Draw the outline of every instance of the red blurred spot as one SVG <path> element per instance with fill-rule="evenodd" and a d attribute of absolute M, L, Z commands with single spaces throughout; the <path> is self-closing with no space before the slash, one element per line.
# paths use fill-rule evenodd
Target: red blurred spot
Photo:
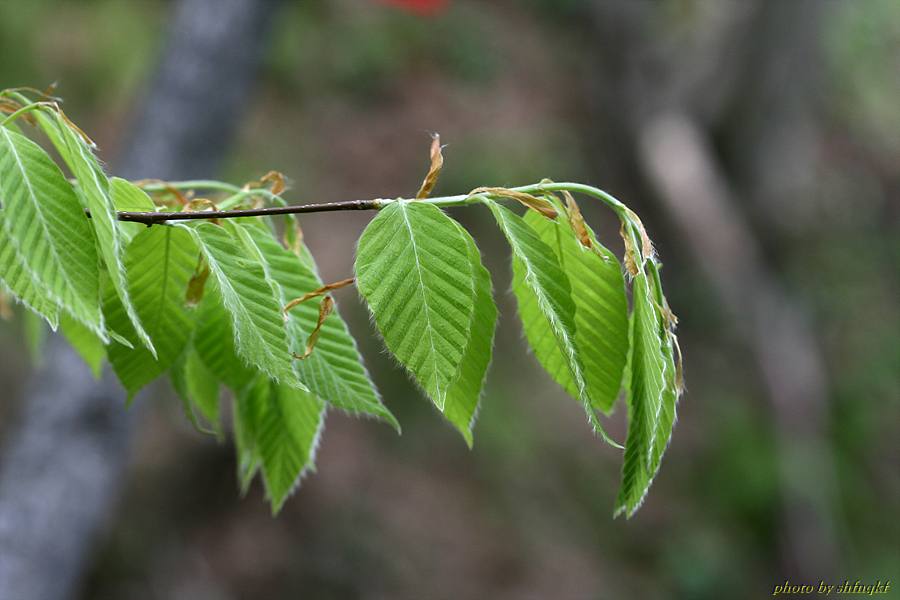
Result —
<path fill-rule="evenodd" d="M 444 11 L 449 4 L 450 0 L 381 0 L 381 2 L 397 7 L 422 17 L 427 17 L 434 16 Z"/>

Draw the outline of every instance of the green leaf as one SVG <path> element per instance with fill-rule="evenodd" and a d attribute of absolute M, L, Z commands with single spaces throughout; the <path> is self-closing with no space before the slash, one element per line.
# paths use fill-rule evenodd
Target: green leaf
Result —
<path fill-rule="evenodd" d="M 54 109 L 49 106 L 45 106 L 31 112 L 36 117 L 37 123 L 57 150 L 61 158 L 68 164 L 71 160 L 58 123 L 58 114 Z"/>
<path fill-rule="evenodd" d="M 127 212 L 156 212 L 156 206 L 148 195 L 138 187 L 129 181 L 116 177 L 109 178 L 111 197 L 115 210 Z"/>
<path fill-rule="evenodd" d="M 399 200 L 388 205 L 371 221 L 360 238 L 355 266 L 360 292 L 367 302 L 388 348 L 413 375 L 440 410 L 444 409 L 447 390 L 456 374 L 468 341 L 474 302 L 474 290 L 467 242 L 453 221 L 432 204 Z"/>
<path fill-rule="evenodd" d="M 576 307 L 575 318 L 576 332 L 574 338 L 584 366 L 584 377 L 593 406 L 608 414 L 619 393 L 628 350 L 628 308 L 623 275 L 619 262 L 608 250 L 597 243 L 591 231 L 586 229 L 594 249 L 587 248 L 579 242 L 568 222 L 562 217 L 553 222 L 533 211 L 528 211 L 524 220 L 533 227 L 543 241 L 553 248 L 571 284 L 571 295 Z M 555 380 L 573 396 L 578 397 L 578 389 L 559 352 L 542 357 L 542 364 Z M 524 318 L 528 340 L 538 340 L 550 335 L 546 319 Z M 523 270 L 517 270 L 515 287 L 523 285 Z"/>
<path fill-rule="evenodd" d="M 557 381 L 561 380 L 563 371 L 567 371 L 574 385 L 575 397 L 581 400 L 595 429 L 602 433 L 602 429 L 595 413 L 584 376 L 584 368 L 575 339 L 576 328 L 575 317 L 576 308 L 571 296 L 571 285 L 553 249 L 542 241 L 535 230 L 520 217 L 493 201 L 485 200 L 512 247 L 514 280 L 513 288 L 519 307 L 519 314 L 529 343 L 539 361 Z"/>
<path fill-rule="evenodd" d="M 107 347 L 99 337 L 90 329 L 63 311 L 60 316 L 60 329 L 68 341 L 89 367 L 96 379 L 100 379 L 102 372 L 103 361 L 107 356 Z"/>
<path fill-rule="evenodd" d="M 19 253 L 9 237 L 4 216 L 4 210 L 0 209 L 0 279 L 8 288 L 13 295 L 27 307 L 44 318 L 55 331 L 59 322 L 59 312 L 57 304 L 47 293 L 40 283 L 35 275 L 28 267 L 24 258 Z M 4 194 L 0 188 L 0 200 Z"/>
<path fill-rule="evenodd" d="M 113 176 L 109 181 L 111 198 L 116 211 L 135 212 L 156 212 L 156 206 L 147 194 L 131 182 Z M 118 221 L 119 234 L 123 245 L 127 244 L 134 236 L 147 226 L 139 223 Z"/>
<path fill-rule="evenodd" d="M 145 228 L 133 238 L 126 251 L 123 262 L 127 286 L 133 303 L 136 318 L 145 325 L 147 334 L 156 351 L 155 357 L 146 347 L 138 343 L 138 336 L 110 280 L 105 285 L 103 308 L 110 328 L 116 331 L 131 343 L 132 349 L 113 341 L 108 348 L 109 360 L 131 399 L 138 390 L 158 377 L 178 359 L 190 338 L 194 323 L 184 303 L 185 293 L 197 261 L 197 248 L 190 234 L 182 228 L 163 226 Z"/>
<path fill-rule="evenodd" d="M 104 342 L 108 341 L 100 309 L 98 259 L 93 232 L 74 191 L 57 166 L 40 147 L 21 135 L 0 126 L 0 189 L 8 239 L 44 291 L 62 307 L 95 332 Z"/>
<path fill-rule="evenodd" d="M 186 415 L 198 430 L 205 433 L 214 433 L 221 439 L 223 435 L 219 413 L 219 383 L 216 377 L 206 366 L 194 348 L 189 346 L 181 356 L 169 369 L 169 374 L 173 387 L 180 398 Z M 200 424 L 195 413 L 195 407 L 213 427 L 213 431 L 209 431 Z"/>
<path fill-rule="evenodd" d="M 252 436 L 253 421 L 250 403 L 246 400 L 250 392 L 249 388 L 235 395 L 232 405 L 232 423 L 237 462 L 237 473 L 240 487 L 241 495 L 245 496 L 255 475 L 259 471 L 261 464 L 261 458 L 256 443 Z"/>
<path fill-rule="evenodd" d="M 659 319 L 659 326 L 658 335 L 664 363 L 664 385 L 661 404 L 655 420 L 652 441 L 652 450 L 650 458 L 650 473 L 656 473 L 671 436 L 676 417 L 676 407 L 682 388 L 680 369 L 680 364 L 676 367 L 674 352 L 676 341 L 674 333 L 674 322 L 671 323 L 671 331 L 668 319 L 664 317 Z M 649 267 L 651 271 L 655 303 L 654 307 L 665 307 L 665 312 L 674 321 L 674 316 L 668 310 L 668 306 L 662 293 L 656 265 L 651 263 Z"/>
<path fill-rule="evenodd" d="M 277 514 L 288 496 L 297 488 L 307 470 L 314 468 L 315 453 L 324 418 L 324 403 L 313 394 L 272 381 L 264 376 L 259 376 L 254 384 L 235 399 L 242 406 L 237 413 L 245 420 L 241 425 L 250 436 L 255 454 L 260 461 L 268 499 L 271 503 L 273 514 Z"/>
<path fill-rule="evenodd" d="M 660 336 L 662 325 L 661 315 L 654 301 L 650 282 L 645 271 L 639 271 L 634 280 L 631 322 L 631 335 L 630 378 L 626 383 L 629 418 L 629 426 L 624 455 L 622 485 L 617 498 L 615 515 L 626 512 L 629 517 L 637 510 L 643 500 L 656 472 L 658 460 L 654 466 L 651 456 L 654 451 L 654 437 L 662 434 L 660 419 L 666 386 L 666 357 L 663 347 L 664 340 Z"/>
<path fill-rule="evenodd" d="M 248 256 L 237 239 L 221 227 L 207 222 L 194 227 L 186 227 L 193 234 L 206 258 L 223 303 L 231 317 L 234 334 L 234 342 L 237 353 L 250 363 L 257 366 L 272 378 L 294 387 L 305 388 L 292 369 L 291 356 L 277 291 L 268 283 L 262 265 Z"/>
<path fill-rule="evenodd" d="M 336 308 L 322 324 L 319 341 L 311 355 L 303 360 L 295 360 L 294 367 L 301 380 L 322 399 L 344 410 L 369 414 L 385 419 L 399 431 L 400 427 L 396 419 L 383 404 L 363 365 L 354 341 Z M 249 237 L 246 243 L 252 244 L 264 258 L 264 267 L 268 276 L 281 289 L 281 306 L 322 286 L 322 281 L 303 258 L 285 248 L 266 231 L 258 227 L 238 225 L 238 229 Z M 318 319 L 318 302 L 307 301 L 290 310 L 287 328 L 292 351 L 302 356 L 306 339 L 316 326 Z"/>
<path fill-rule="evenodd" d="M 490 274 L 482 265 L 480 254 L 472 237 L 458 223 L 457 226 L 467 242 L 469 262 L 471 266 L 475 293 L 474 304 L 470 328 L 470 337 L 457 373 L 447 392 L 444 414 L 461 432 L 470 448 L 473 444 L 472 429 L 477 411 L 483 384 L 491 359 L 493 338 L 498 312 L 492 298 L 492 288 Z"/>
<path fill-rule="evenodd" d="M 222 302 L 220 295 L 215 289 L 208 289 L 202 301 L 197 305 L 195 317 L 197 324 L 192 337 L 192 346 L 208 370 L 220 381 L 237 393 L 251 383 L 258 373 L 258 369 L 250 365 L 236 354 L 232 319 Z"/>
<path fill-rule="evenodd" d="M 85 206 L 91 211 L 91 221 L 101 254 L 106 264 L 110 282 L 123 307 L 138 340 L 155 356 L 156 351 L 149 335 L 141 322 L 139 315 L 132 302 L 126 282 L 126 270 L 122 260 L 123 248 L 122 238 L 114 206 L 111 198 L 108 181 L 91 149 L 83 137 L 74 131 L 60 110 L 57 114 L 61 136 L 68 150 L 69 166 L 77 180 L 75 189 Z M 119 332 L 121 326 L 112 328 Z"/>

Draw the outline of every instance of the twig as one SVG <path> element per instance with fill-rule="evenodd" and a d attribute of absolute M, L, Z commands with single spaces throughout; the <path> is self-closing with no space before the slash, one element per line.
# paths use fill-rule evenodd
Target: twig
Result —
<path fill-rule="evenodd" d="M 222 218 L 232 218 L 271 215 L 293 214 L 350 210 L 375 210 L 381 207 L 382 200 L 376 199 L 372 200 L 358 200 L 318 204 L 309 204 L 297 206 L 285 206 L 215 211 L 175 212 L 131 212 L 121 211 L 117 212 L 118 221 L 137 222 L 150 226 L 172 220 L 188 220 Z M 90 210 L 85 209 L 86 215 L 91 218 Z"/>

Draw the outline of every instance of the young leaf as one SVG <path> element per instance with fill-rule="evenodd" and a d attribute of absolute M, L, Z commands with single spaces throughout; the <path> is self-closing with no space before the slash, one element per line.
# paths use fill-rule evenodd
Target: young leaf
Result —
<path fill-rule="evenodd" d="M 255 475 L 259 471 L 261 460 L 257 446 L 252 436 L 253 414 L 251 410 L 252 404 L 242 399 L 247 397 L 250 392 L 250 387 L 236 394 L 232 403 L 232 423 L 237 463 L 237 472 L 241 495 L 245 496 Z M 251 383 L 256 379 L 252 378 Z"/>
<path fill-rule="evenodd" d="M 239 355 L 252 364 L 256 365 L 274 379 L 294 387 L 306 389 L 292 369 L 292 361 L 281 311 L 280 297 L 268 282 L 262 265 L 246 255 L 237 239 L 221 227 L 208 223 L 203 223 L 195 227 L 187 228 L 194 236 L 207 260 L 224 305 L 231 315 L 234 332 L 234 344 Z"/>
<path fill-rule="evenodd" d="M 383 419 L 399 430 L 399 423 L 383 404 L 363 365 L 354 340 L 336 309 L 322 324 L 320 338 L 313 353 L 304 361 L 294 361 L 294 367 L 302 381 L 317 395 L 333 405 L 345 410 L 373 415 Z M 269 277 L 279 286 L 284 300 L 302 297 L 312 292 L 326 288 L 310 265 L 312 261 L 303 245 L 300 249 L 307 259 L 286 249 L 267 232 L 257 227 L 241 227 L 255 248 L 266 257 L 266 270 Z M 317 325 L 319 312 L 315 302 L 301 302 L 289 311 L 287 325 L 292 351 L 297 354 L 304 352 L 305 341 Z"/>
<path fill-rule="evenodd" d="M 4 210 L 0 209 L 0 282 L 4 283 L 15 297 L 33 311 L 43 317 L 55 331 L 59 321 L 59 312 L 57 304 L 48 294 L 38 281 L 36 277 L 26 264 L 25 259 L 18 252 L 7 232 L 7 225 L 4 218 Z M 0 190 L 0 199 L 3 195 L 2 188 Z"/>
<path fill-rule="evenodd" d="M 471 266 L 475 293 L 474 306 L 470 328 L 470 337 L 457 373 L 448 390 L 443 413 L 461 432 L 471 449 L 473 442 L 471 431 L 478 406 L 483 383 L 491 360 L 493 336 L 498 312 L 492 298 L 492 288 L 490 274 L 482 265 L 480 254 L 471 236 L 458 224 L 456 224 L 467 242 L 469 261 Z"/>
<path fill-rule="evenodd" d="M 74 191 L 56 165 L 41 148 L 23 136 L 0 126 L 0 187 L 7 234 L 18 255 L 43 289 L 66 310 L 96 333 L 104 342 L 108 341 L 100 309 L 98 259 L 93 232 Z"/>
<path fill-rule="evenodd" d="M 628 350 L 628 308 L 621 268 L 615 257 L 595 240 L 589 228 L 581 221 L 581 239 L 577 238 L 573 228 L 561 220 L 551 221 L 530 210 L 525 216 L 525 221 L 534 228 L 542 240 L 554 249 L 571 285 L 571 295 L 575 305 L 575 339 L 584 367 L 584 377 L 593 406 L 605 413 L 609 412 L 619 393 Z M 562 387 L 578 398 L 578 388 L 564 364 L 560 352 L 538 357 L 544 367 Z M 523 317 L 528 339 L 539 340 L 549 335 L 547 320 Z M 517 270 L 515 287 L 522 285 L 523 273 Z M 583 240 L 590 245 L 585 247 Z"/>
<path fill-rule="evenodd" d="M 571 379 L 574 389 L 574 396 L 582 401 L 590 419 L 596 429 L 603 432 L 595 413 L 584 376 L 584 368 L 575 339 L 576 328 L 575 317 L 576 308 L 571 296 L 571 285 L 553 249 L 542 241 L 535 230 L 520 217 L 492 200 L 485 200 L 512 247 L 514 279 L 513 288 L 519 307 L 519 313 L 529 343 L 539 361 L 557 381 L 563 380 L 565 370 Z"/>
<path fill-rule="evenodd" d="M 284 385 L 280 385 L 264 376 L 256 378 L 255 384 L 236 397 L 236 401 L 241 407 L 237 412 L 244 420 L 241 425 L 249 435 L 256 453 L 260 461 L 268 499 L 271 501 L 273 514 L 277 514 L 288 496 L 297 488 L 306 471 L 313 468 L 316 448 L 324 419 L 324 403 L 313 394 Z"/>
<path fill-rule="evenodd" d="M 142 190 L 134 184 L 126 180 L 116 177 L 109 178 L 109 184 L 112 201 L 116 211 L 137 212 L 156 212 L 156 206 L 148 195 Z"/>
<path fill-rule="evenodd" d="M 225 307 L 219 294 L 216 289 L 208 289 L 203 299 L 196 308 L 195 318 L 197 323 L 192 336 L 191 347 L 209 371 L 217 379 L 237 393 L 250 384 L 259 372 L 256 368 L 247 364 L 245 360 L 238 356 L 235 347 L 232 319 Z"/>
<path fill-rule="evenodd" d="M 146 347 L 139 344 L 131 319 L 126 314 L 119 295 L 109 279 L 105 288 L 103 307 L 109 326 L 131 342 L 131 349 L 114 341 L 108 348 L 109 359 L 117 375 L 129 394 L 129 399 L 141 388 L 152 381 L 172 365 L 182 353 L 189 339 L 194 322 L 185 305 L 184 296 L 196 263 L 197 247 L 189 233 L 184 228 L 164 226 L 145 228 L 133 238 L 126 251 L 123 262 L 127 285 L 137 318 L 144 324 L 149 338 L 156 349 L 156 356 L 152 355 Z"/>
<path fill-rule="evenodd" d="M 641 271 L 634 277 L 633 298 L 633 308 L 631 318 L 631 337 L 630 376 L 626 384 L 629 418 L 629 426 L 624 455 L 622 485 L 617 498 L 615 515 L 626 512 L 629 517 L 637 510 L 643 500 L 655 474 L 658 463 L 654 465 L 651 457 L 655 438 L 662 434 L 660 420 L 666 385 L 666 358 L 663 346 L 668 340 L 660 337 L 662 324 L 660 314 L 654 302 L 650 281 L 645 271 Z"/>
<path fill-rule="evenodd" d="M 677 347 L 677 339 L 674 333 L 675 318 L 668 306 L 666 299 L 662 294 L 655 265 L 651 265 L 653 276 L 650 280 L 658 294 L 654 294 L 656 309 L 660 306 L 659 299 L 664 309 L 658 333 L 665 367 L 664 374 L 664 386 L 660 408 L 655 419 L 652 440 L 652 450 L 650 458 L 650 472 L 655 473 L 658 469 L 661 460 L 671 436 L 676 416 L 676 406 L 683 389 L 680 354 L 676 364 L 674 351 Z"/>
<path fill-rule="evenodd" d="M 109 189 L 109 183 L 90 147 L 81 133 L 73 130 L 73 126 L 60 110 L 57 114 L 62 139 L 66 145 L 69 158 L 69 166 L 77 179 L 76 190 L 84 205 L 90 210 L 92 223 L 101 254 L 106 264 L 110 282 L 136 335 L 135 341 L 139 341 L 156 357 L 156 351 L 148 333 L 144 327 L 130 297 L 122 257 L 123 247 L 119 225 Z M 121 326 L 112 328 L 117 331 L 121 330 Z"/>
<path fill-rule="evenodd" d="M 474 302 L 474 291 L 467 242 L 453 221 L 431 203 L 397 201 L 388 205 L 367 227 L 360 238 L 355 266 L 358 288 L 368 304 L 388 348 L 413 375 L 440 410 L 444 409 L 447 390 L 459 367 L 468 341 Z"/>
<path fill-rule="evenodd" d="M 113 176 L 109 181 L 110 196 L 114 207 L 116 211 L 137 212 L 156 212 L 156 206 L 147 194 L 131 182 Z M 145 227 L 138 223 L 118 222 L 119 235 L 123 246 L 127 246 L 133 236 Z"/>
<path fill-rule="evenodd" d="M 194 348 L 189 346 L 179 359 L 170 367 L 169 374 L 173 387 L 182 401 L 183 407 L 187 416 L 198 430 L 202 432 L 210 432 L 201 426 L 195 414 L 195 407 L 213 427 L 213 433 L 221 438 L 223 434 L 219 414 L 219 383 L 216 377 L 205 365 Z"/>

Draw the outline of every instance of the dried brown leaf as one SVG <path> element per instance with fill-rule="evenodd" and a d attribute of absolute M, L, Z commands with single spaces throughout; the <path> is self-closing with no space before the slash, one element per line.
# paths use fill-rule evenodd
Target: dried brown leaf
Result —
<path fill-rule="evenodd" d="M 282 242 L 285 247 L 291 250 L 296 254 L 300 254 L 303 245 L 304 235 L 298 220 L 295 218 L 289 218 L 288 222 L 289 226 L 284 231 L 282 238 Z"/>
<path fill-rule="evenodd" d="M 672 338 L 674 347 L 677 353 L 675 376 L 674 382 L 677 396 L 680 396 L 684 392 L 683 373 L 683 366 L 682 353 L 677 338 L 674 334 L 670 333 Z"/>
<path fill-rule="evenodd" d="M 627 272 L 632 276 L 635 276 L 640 272 L 635 257 L 635 249 L 629 232 L 625 228 L 625 224 L 623 223 L 620 228 L 620 234 L 623 239 L 625 246 L 625 250 L 624 261 Z"/>
<path fill-rule="evenodd" d="M 318 322 L 316 327 L 307 340 L 304 351 L 304 355 L 300 356 L 293 352 L 293 357 L 302 360 L 310 356 L 320 336 L 321 331 L 321 327 L 325 320 L 333 311 L 334 303 L 332 297 L 325 295 L 320 303 Z"/>
<path fill-rule="evenodd" d="M 164 187 L 175 198 L 181 207 L 185 206 L 190 200 L 190 193 L 187 196 L 168 182 L 156 179 L 145 179 L 131 182 L 136 186 L 142 189 L 149 185 L 159 185 Z M 162 192 L 150 193 L 156 204 L 160 204 L 169 206 L 173 203 L 163 200 L 158 200 L 155 196 L 159 196 Z"/>
<path fill-rule="evenodd" d="M 271 193 L 277 196 L 283 193 L 286 189 L 283 175 L 279 172 L 273 170 L 269 172 L 261 178 L 261 182 L 264 183 L 271 181 L 273 182 L 270 189 Z"/>
<path fill-rule="evenodd" d="M 354 282 L 355 278 L 351 278 L 335 283 L 325 285 L 297 299 L 290 301 L 283 309 L 283 314 L 286 321 L 287 319 L 287 312 L 306 300 L 323 295 L 335 290 L 340 289 Z"/>
<path fill-rule="evenodd" d="M 441 152 L 440 138 L 439 134 L 435 133 L 433 139 L 430 150 L 431 165 L 428 173 L 422 184 L 421 188 L 416 195 L 415 200 L 426 199 L 433 189 L 437 181 L 443 165 L 443 158 Z"/>
<path fill-rule="evenodd" d="M 4 98 L 0 98 L 0 113 L 4 113 L 11 114 L 22 108 L 22 105 L 10 99 Z M 37 122 L 34 116 L 28 112 L 26 112 L 18 116 L 31 125 L 36 127 Z"/>
<path fill-rule="evenodd" d="M 204 262 L 202 253 L 198 259 L 198 263 L 194 273 L 189 281 L 185 297 L 185 306 L 190 307 L 196 306 L 202 299 L 204 294 L 205 284 L 210 274 L 209 266 Z"/>
<path fill-rule="evenodd" d="M 214 202 L 206 198 L 197 198 L 190 201 L 184 208 L 184 212 L 195 212 L 203 210 L 207 208 L 213 211 L 217 211 L 218 209 Z"/>
<path fill-rule="evenodd" d="M 537 197 L 530 194 L 500 187 L 480 187 L 470 192 L 469 196 L 480 194 L 487 194 L 514 199 L 526 206 L 538 212 L 545 217 L 552 220 L 556 219 L 558 213 L 553 205 L 549 200 Z"/>
<path fill-rule="evenodd" d="M 644 259 L 646 259 L 650 257 L 653 251 L 651 241 L 641 220 L 632 210 L 626 208 L 626 211 L 631 220 L 638 225 L 642 242 L 641 254 Z"/>
<path fill-rule="evenodd" d="M 67 117 L 57 103 L 53 102 L 53 106 L 63 120 L 70 129 L 82 138 L 83 141 L 92 149 L 97 149 L 97 146 L 90 137 Z"/>
<path fill-rule="evenodd" d="M 197 198 L 190 201 L 184 208 L 184 212 L 198 212 L 207 208 L 211 209 L 211 212 L 216 212 L 218 209 L 214 202 L 206 198 Z M 214 217 L 210 217 L 210 222 L 221 226 L 221 220 Z"/>
<path fill-rule="evenodd" d="M 567 214 L 569 222 L 579 242 L 586 248 L 593 248 L 593 243 L 579 208 L 572 195 L 567 190 L 563 190 L 563 194 L 566 200 L 566 205 L 568 210 Z"/>

